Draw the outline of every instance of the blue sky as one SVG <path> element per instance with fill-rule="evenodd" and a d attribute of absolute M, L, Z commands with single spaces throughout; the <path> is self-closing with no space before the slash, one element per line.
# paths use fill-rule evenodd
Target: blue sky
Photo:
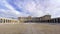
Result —
<path fill-rule="evenodd" d="M 25 16 L 26 17 L 27 16 L 40 17 L 45 15 L 49 13 L 51 15 L 52 15 L 53 18 L 60 17 L 60 0 L 0 0 L 0 17 L 12 17 L 16 18 L 20 16 Z"/>

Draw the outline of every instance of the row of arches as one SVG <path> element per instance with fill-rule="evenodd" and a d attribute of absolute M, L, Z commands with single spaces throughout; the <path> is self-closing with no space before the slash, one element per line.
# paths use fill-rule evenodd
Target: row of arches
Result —
<path fill-rule="evenodd" d="M 40 19 L 36 20 L 38 19 L 34 20 L 24 21 L 27 22 L 38 23 L 60 23 L 60 18 L 51 18 L 53 19 L 45 20 L 38 20 Z"/>
<path fill-rule="evenodd" d="M 19 21 L 12 19 L 0 18 L 0 23 L 17 23 Z"/>
<path fill-rule="evenodd" d="M 52 18 L 54 19 L 44 20 L 43 20 L 39 22 L 51 23 L 60 23 L 60 18 Z"/>

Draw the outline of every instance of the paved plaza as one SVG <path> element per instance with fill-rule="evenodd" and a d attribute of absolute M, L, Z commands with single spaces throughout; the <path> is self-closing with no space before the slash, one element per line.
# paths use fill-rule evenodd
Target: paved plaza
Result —
<path fill-rule="evenodd" d="M 60 24 L 57 24 L 55 23 L 56 24 L 50 23 L 51 24 L 47 23 L 22 23 L 20 24 L 0 24 L 0 34 L 60 34 Z"/>

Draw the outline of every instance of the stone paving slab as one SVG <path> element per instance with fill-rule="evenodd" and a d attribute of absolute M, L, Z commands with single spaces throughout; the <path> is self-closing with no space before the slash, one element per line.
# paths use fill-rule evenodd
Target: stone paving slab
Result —
<path fill-rule="evenodd" d="M 0 24 L 0 34 L 60 34 L 60 25 L 59 24 L 55 24 L 43 23 L 23 23 L 19 24 Z"/>

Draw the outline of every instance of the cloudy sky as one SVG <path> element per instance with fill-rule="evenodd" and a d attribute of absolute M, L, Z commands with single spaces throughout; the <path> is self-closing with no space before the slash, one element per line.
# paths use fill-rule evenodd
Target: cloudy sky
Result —
<path fill-rule="evenodd" d="M 52 15 L 53 18 L 58 17 L 60 17 L 60 0 L 0 0 L 0 17 L 14 17 L 15 18 L 21 16 L 27 16 L 40 17 L 44 15 L 48 14 Z"/>

